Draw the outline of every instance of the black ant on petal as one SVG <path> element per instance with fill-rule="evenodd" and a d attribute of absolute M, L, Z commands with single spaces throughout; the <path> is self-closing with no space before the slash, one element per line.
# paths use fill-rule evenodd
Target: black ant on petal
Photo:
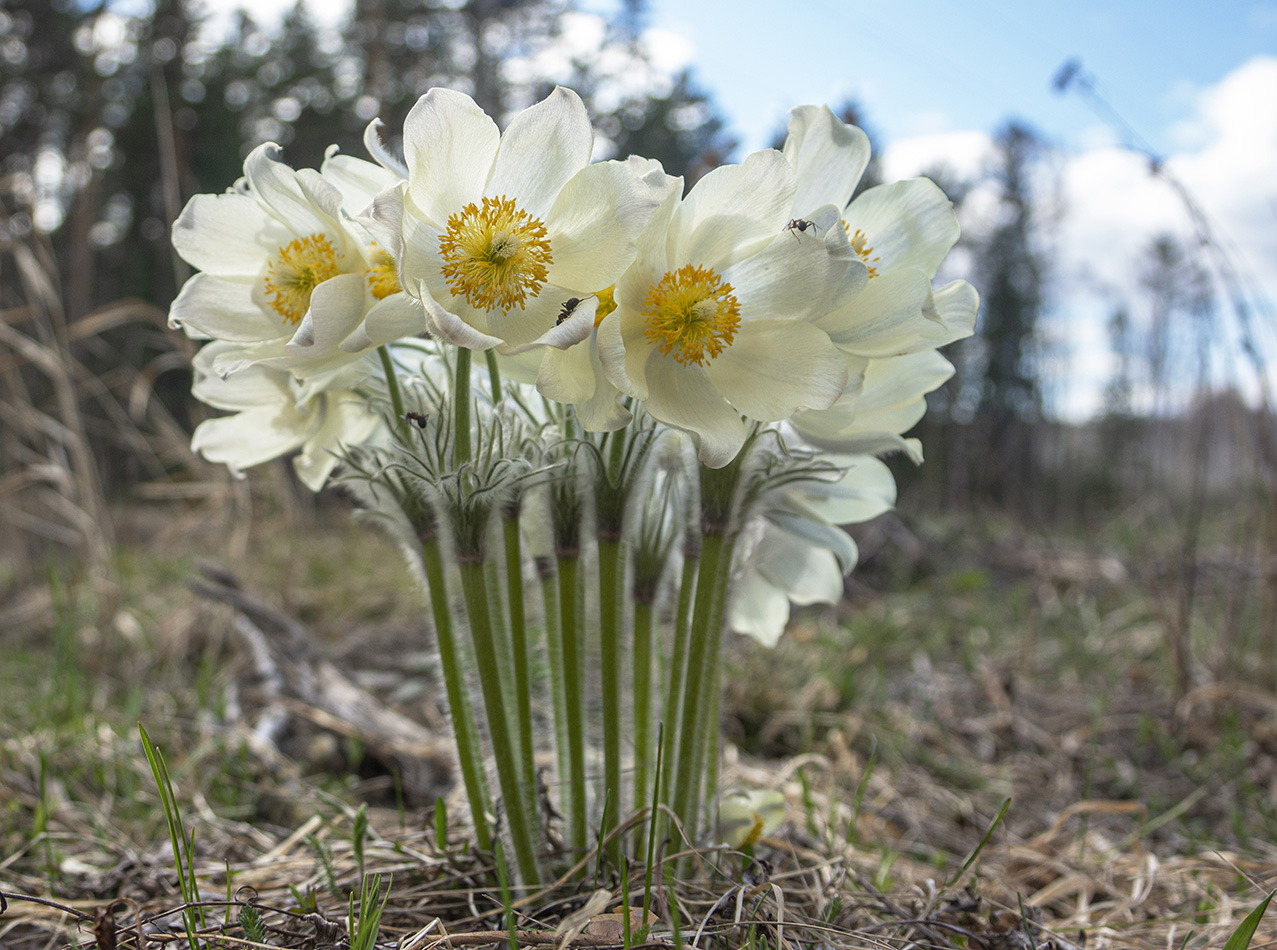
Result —
<path fill-rule="evenodd" d="M 556 326 L 559 326 L 573 314 L 576 308 L 581 303 L 580 298 L 572 297 L 565 301 L 556 320 Z"/>

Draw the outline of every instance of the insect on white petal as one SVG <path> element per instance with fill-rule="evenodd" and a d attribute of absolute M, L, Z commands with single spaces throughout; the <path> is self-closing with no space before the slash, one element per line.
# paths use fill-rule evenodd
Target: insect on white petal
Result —
<path fill-rule="evenodd" d="M 575 297 L 571 297 L 564 302 L 556 321 L 556 326 L 560 325 L 572 315 L 580 302 L 580 298 Z"/>
<path fill-rule="evenodd" d="M 810 229 L 819 234 L 819 227 L 815 222 L 805 219 L 791 219 L 787 224 L 784 229 L 792 233 L 797 241 L 799 232 L 805 232 Z"/>

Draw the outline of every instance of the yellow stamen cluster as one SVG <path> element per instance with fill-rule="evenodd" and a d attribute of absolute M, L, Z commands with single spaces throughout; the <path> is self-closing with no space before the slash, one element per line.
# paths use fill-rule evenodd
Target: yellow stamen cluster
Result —
<path fill-rule="evenodd" d="M 535 297 L 546 280 L 552 255 L 545 225 L 537 218 L 518 208 L 513 200 L 501 196 L 482 199 L 482 208 L 473 203 L 449 217 L 446 229 L 439 239 L 440 253 L 444 260 L 442 272 L 449 289 L 479 309 L 507 312 L 515 306 L 523 309 L 529 296 Z"/>
<path fill-rule="evenodd" d="M 373 296 L 379 300 L 400 292 L 402 288 L 397 278 L 393 258 L 374 244 L 370 257 L 372 262 L 365 272 L 365 276 L 369 289 Z"/>
<path fill-rule="evenodd" d="M 594 323 L 596 328 L 600 325 L 604 318 L 616 310 L 617 306 L 614 297 L 615 283 L 599 291 L 595 295 L 598 301 Z"/>
<path fill-rule="evenodd" d="M 682 364 L 706 365 L 732 343 L 740 324 L 740 307 L 730 284 L 724 282 L 712 269 L 688 265 L 667 274 L 647 292 L 642 311 L 645 323 L 644 337 L 649 342 L 657 344 L 661 355 L 671 355 Z"/>
<path fill-rule="evenodd" d="M 316 233 L 296 239 L 280 249 L 278 258 L 268 265 L 264 288 L 272 309 L 294 326 L 299 324 L 309 308 L 313 291 L 320 283 L 340 273 L 338 254 L 326 235 Z"/>
<path fill-rule="evenodd" d="M 860 258 L 867 265 L 868 275 L 871 279 L 877 275 L 877 270 L 872 264 L 878 261 L 879 257 L 870 257 L 873 253 L 873 247 L 867 245 L 867 237 L 861 229 L 857 229 L 849 238 L 850 243 L 852 248 Z M 844 221 L 844 229 L 849 231 L 849 225 Z"/>

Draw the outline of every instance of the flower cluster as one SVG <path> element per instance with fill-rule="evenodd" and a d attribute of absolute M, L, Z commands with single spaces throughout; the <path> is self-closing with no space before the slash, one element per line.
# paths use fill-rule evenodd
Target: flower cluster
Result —
<path fill-rule="evenodd" d="M 773 644 L 787 622 L 790 603 L 835 602 L 857 552 L 840 525 L 874 517 L 895 503 L 895 482 L 877 455 L 900 450 L 921 461 L 920 445 L 904 436 L 925 411 L 925 396 L 953 371 L 936 349 L 973 331 L 978 300 L 965 281 L 934 286 L 937 269 L 959 234 L 951 204 L 932 182 L 916 179 L 856 191 L 870 155 L 867 137 L 822 106 L 794 109 L 785 145 L 713 170 L 689 189 L 649 158 L 592 162 L 593 133 L 581 98 L 560 87 L 500 129 L 467 95 L 437 88 L 421 98 L 405 119 L 402 161 L 390 156 L 375 122 L 365 139 L 375 163 L 331 152 L 319 170 L 292 170 L 271 144 L 253 150 L 233 191 L 193 198 L 174 226 L 174 247 L 198 270 L 172 306 L 171 323 L 208 342 L 196 358 L 195 396 L 230 413 L 199 425 L 193 444 L 209 458 L 240 469 L 292 453 L 301 480 L 318 490 L 338 466 L 412 543 L 412 560 L 428 580 L 466 788 L 482 846 L 492 806 L 464 670 L 474 657 L 509 836 L 525 880 L 541 874 L 541 831 L 531 795 L 533 651 L 547 655 L 569 847 L 583 848 L 590 823 L 584 764 L 585 710 L 597 707 L 605 761 L 605 785 L 592 799 L 611 829 L 623 808 L 660 798 L 695 832 L 716 734 L 718 640 L 725 626 Z M 460 567 L 472 651 L 454 650 L 442 564 L 450 557 Z M 579 588 L 597 575 L 601 646 L 586 647 Z M 528 631 L 524 561 L 542 578 L 543 641 Z M 493 616 L 484 569 L 500 559 L 509 615 Z M 656 607 L 667 597 L 678 606 L 671 631 L 658 637 Z M 601 663 L 602 695 L 587 697 L 583 662 Z M 629 714 L 633 748 L 622 748 L 620 722 Z M 623 760 L 635 773 L 632 790 L 620 787 Z M 656 775 L 657 722 L 667 763 Z"/>

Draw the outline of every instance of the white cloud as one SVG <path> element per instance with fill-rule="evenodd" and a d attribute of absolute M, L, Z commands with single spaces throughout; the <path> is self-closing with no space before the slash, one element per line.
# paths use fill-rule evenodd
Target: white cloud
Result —
<path fill-rule="evenodd" d="M 672 75 L 689 66 L 694 58 L 696 52 L 694 44 L 683 34 L 666 29 L 656 28 L 649 28 L 642 33 L 639 40 L 640 46 L 647 59 L 658 69 Z"/>
<path fill-rule="evenodd" d="M 1163 175 L 1154 175 L 1148 157 L 1116 146 L 1111 132 L 1097 127 L 1080 152 L 1059 157 L 1058 169 L 1062 215 L 1052 248 L 1054 325 L 1045 330 L 1069 368 L 1055 370 L 1073 383 L 1060 389 L 1059 411 L 1073 419 L 1097 407 L 1104 382 L 1103 369 L 1109 365 L 1104 325 L 1119 301 L 1134 302 L 1133 317 L 1140 319 L 1139 273 L 1146 250 L 1156 237 L 1169 233 L 1192 248 L 1196 238 L 1185 203 L 1172 182 L 1180 182 L 1202 212 L 1215 238 L 1231 253 L 1244 278 L 1258 285 L 1271 301 L 1277 300 L 1277 97 L 1277 57 L 1261 56 L 1247 61 L 1209 87 L 1191 91 L 1179 85 L 1172 93 L 1185 112 L 1170 130 L 1177 151 L 1166 158 Z M 903 139 L 886 150 L 884 164 L 888 179 L 917 175 L 942 164 L 955 174 L 978 178 L 991 151 L 990 137 L 981 132 L 949 132 Z M 976 223 L 987 215 L 979 188 L 969 198 L 965 216 Z M 1228 303 L 1221 300 L 1221 312 L 1228 313 Z M 1277 354 L 1267 354 L 1276 367 Z"/>
<path fill-rule="evenodd" d="M 1169 232 L 1183 235 L 1189 221 L 1167 182 L 1151 175 L 1148 159 L 1130 151 L 1107 147 L 1086 151 L 1068 160 L 1062 170 L 1062 195 L 1064 203 L 1056 266 L 1062 286 L 1071 283 L 1089 289 L 1133 294 L 1135 265 L 1156 235 Z"/>
<path fill-rule="evenodd" d="M 1277 57 L 1264 56 L 1248 61 L 1198 97 L 1196 123 L 1203 130 L 1201 148 L 1172 157 L 1167 164 L 1168 170 L 1186 185 L 1216 227 L 1222 244 L 1236 249 L 1241 263 L 1258 278 L 1271 298 L 1277 297 L 1277 106 Z"/>
<path fill-rule="evenodd" d="M 914 177 L 942 167 L 950 174 L 959 178 L 970 179 L 978 177 L 993 146 L 988 133 L 972 131 L 951 131 L 911 137 L 892 144 L 883 153 L 883 166 L 885 178 L 891 180 Z"/>

